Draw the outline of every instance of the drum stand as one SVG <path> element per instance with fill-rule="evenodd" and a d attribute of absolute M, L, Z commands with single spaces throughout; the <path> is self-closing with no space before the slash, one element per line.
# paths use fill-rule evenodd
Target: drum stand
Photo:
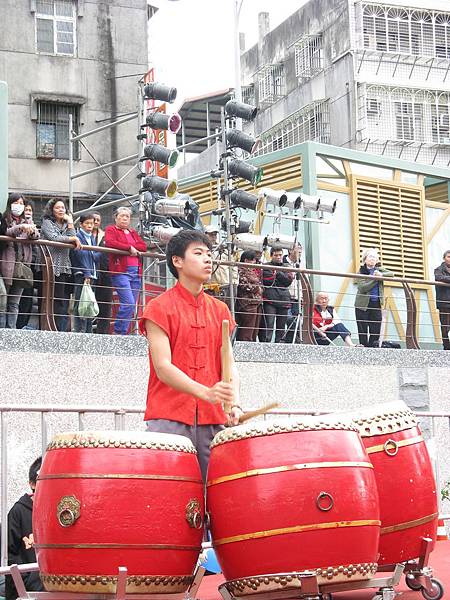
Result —
<path fill-rule="evenodd" d="M 100 593 L 61 592 L 57 591 L 51 592 L 28 592 L 25 588 L 21 573 L 39 570 L 37 563 L 21 565 L 13 565 L 10 567 L 0 569 L 0 574 L 11 574 L 18 593 L 18 600 L 77 600 L 81 598 L 84 600 L 195 600 L 195 599 L 206 569 L 200 566 L 195 569 L 193 581 L 187 591 L 178 593 L 160 594 L 126 594 L 127 567 L 119 567 L 116 592 L 112 594 Z"/>

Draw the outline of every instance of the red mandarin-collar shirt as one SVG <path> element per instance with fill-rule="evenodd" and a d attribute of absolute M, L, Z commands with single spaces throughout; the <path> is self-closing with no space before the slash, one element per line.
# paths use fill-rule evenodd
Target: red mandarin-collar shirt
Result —
<path fill-rule="evenodd" d="M 221 380 L 221 338 L 222 322 L 225 318 L 230 321 L 230 330 L 234 329 L 235 324 L 227 305 L 202 291 L 196 298 L 178 282 L 174 287 L 148 302 L 140 322 L 140 332 L 145 334 L 145 321 L 150 320 L 160 327 L 168 336 L 172 355 L 172 363 L 192 379 L 208 387 L 212 386 Z M 188 425 L 201 424 L 222 424 L 227 421 L 221 405 L 208 402 L 176 390 L 160 381 L 155 372 L 149 351 L 150 365 L 150 373 L 147 397 L 147 405 L 144 419 L 167 419 L 184 423 Z"/>

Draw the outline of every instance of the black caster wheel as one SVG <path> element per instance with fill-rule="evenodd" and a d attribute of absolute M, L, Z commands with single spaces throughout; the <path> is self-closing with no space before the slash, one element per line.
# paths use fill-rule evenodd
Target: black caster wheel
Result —
<path fill-rule="evenodd" d="M 423 588 L 421 592 L 423 597 L 427 600 L 440 600 L 444 595 L 444 589 L 443 584 L 438 580 L 433 578 L 429 581 L 431 581 L 432 587 L 432 592 L 430 593 Z"/>
<path fill-rule="evenodd" d="M 405 582 L 408 588 L 409 588 L 414 591 L 418 591 L 422 589 L 422 584 L 418 582 L 416 578 L 412 575 L 407 574 L 405 578 Z"/>

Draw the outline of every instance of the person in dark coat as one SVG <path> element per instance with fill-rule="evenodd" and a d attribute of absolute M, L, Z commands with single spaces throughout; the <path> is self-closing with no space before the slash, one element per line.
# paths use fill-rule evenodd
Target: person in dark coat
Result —
<path fill-rule="evenodd" d="M 8 565 L 35 563 L 36 559 L 32 529 L 33 496 L 37 478 L 43 458 L 39 457 L 32 464 L 29 470 L 29 482 L 31 489 L 31 493 L 24 494 L 13 506 L 8 514 Z M 38 572 L 30 572 L 22 574 L 26 590 L 29 591 L 43 591 L 43 586 Z M 6 600 L 15 600 L 18 596 L 17 591 L 11 576 L 6 576 Z"/>
<path fill-rule="evenodd" d="M 285 335 L 285 330 L 288 310 L 292 303 L 289 288 L 293 280 L 293 273 L 273 270 L 269 268 L 263 269 L 263 297 L 264 301 L 263 306 L 266 328 L 262 340 L 260 330 L 260 341 L 270 342 L 272 340 L 274 324 L 275 324 L 275 343 L 281 342 Z M 270 251 L 271 261 L 268 265 L 283 266 L 283 250 L 272 247 Z"/>
<path fill-rule="evenodd" d="M 450 287 L 444 286 L 436 286 L 436 304 L 439 311 L 439 315 L 441 326 L 441 331 L 444 350 L 450 350 L 450 342 L 449 338 L 450 326 Z M 443 256 L 443 262 L 434 271 L 435 280 L 438 282 L 450 284 L 450 250 L 447 250 Z"/>
<path fill-rule="evenodd" d="M 6 325 L 6 317 L 7 295 L 6 288 L 1 272 L 0 273 L 0 328 L 4 328 Z M 6 235 L 7 224 L 5 219 L 0 212 L 0 235 Z M 0 240 L 0 254 L 6 246 L 6 242 Z"/>

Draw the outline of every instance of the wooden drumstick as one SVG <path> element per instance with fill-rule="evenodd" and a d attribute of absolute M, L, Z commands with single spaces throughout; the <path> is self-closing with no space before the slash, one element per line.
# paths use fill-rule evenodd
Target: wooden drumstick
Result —
<path fill-rule="evenodd" d="M 222 377 L 222 381 L 226 383 L 231 383 L 232 378 L 231 359 L 231 352 L 229 334 L 229 320 L 222 320 L 222 338 L 221 357 Z M 228 415 L 231 411 L 231 407 L 228 405 L 224 405 L 224 412 Z"/>
<path fill-rule="evenodd" d="M 279 406 L 279 403 L 273 402 L 254 410 L 244 412 L 239 419 L 239 423 L 243 423 L 252 418 L 258 416 L 263 415 L 270 411 L 270 410 Z"/>

